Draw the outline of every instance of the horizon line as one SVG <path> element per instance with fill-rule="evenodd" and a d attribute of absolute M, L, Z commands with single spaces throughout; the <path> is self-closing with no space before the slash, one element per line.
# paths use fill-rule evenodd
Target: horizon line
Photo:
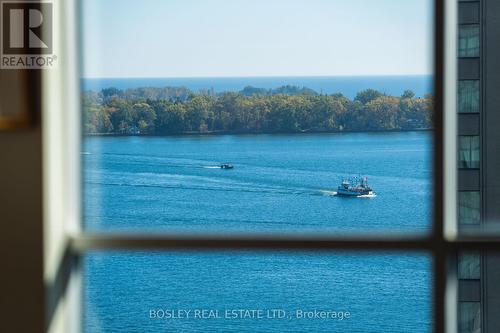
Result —
<path fill-rule="evenodd" d="M 434 73 L 424 73 L 420 74 L 376 74 L 362 75 L 358 74 L 348 75 L 286 75 L 288 76 L 280 75 L 246 76 L 178 76 L 99 76 L 81 76 L 80 79 L 206 79 L 229 78 L 227 79 L 236 78 L 303 78 L 312 78 L 310 77 L 319 78 L 344 77 L 392 77 L 425 76 L 434 76 Z"/>

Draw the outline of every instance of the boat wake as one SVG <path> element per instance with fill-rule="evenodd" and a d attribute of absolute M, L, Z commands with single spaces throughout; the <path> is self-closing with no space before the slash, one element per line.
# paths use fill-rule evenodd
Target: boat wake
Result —
<path fill-rule="evenodd" d="M 321 193 L 325 196 L 336 196 L 337 194 L 337 192 L 335 191 L 324 190 L 320 190 Z"/>
<path fill-rule="evenodd" d="M 203 166 L 203 168 L 208 169 L 221 169 L 221 167 L 219 166 Z"/>

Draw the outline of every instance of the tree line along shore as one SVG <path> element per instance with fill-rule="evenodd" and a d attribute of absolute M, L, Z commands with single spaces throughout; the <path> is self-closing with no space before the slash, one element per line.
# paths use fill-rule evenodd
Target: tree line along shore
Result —
<path fill-rule="evenodd" d="M 140 88 L 122 90 L 115 88 L 103 89 L 99 92 L 85 91 L 82 96 L 84 133 L 88 135 L 161 135 L 217 133 L 292 133 L 315 132 L 386 131 L 402 131 L 432 129 L 432 119 L 433 99 L 430 94 L 419 98 L 409 89 L 400 96 L 391 96 L 372 89 L 360 91 L 352 100 L 340 94 L 325 94 L 303 87 L 285 86 L 274 89 L 247 87 L 238 92 L 227 92 L 217 93 L 212 90 L 194 92 L 184 87 Z"/>

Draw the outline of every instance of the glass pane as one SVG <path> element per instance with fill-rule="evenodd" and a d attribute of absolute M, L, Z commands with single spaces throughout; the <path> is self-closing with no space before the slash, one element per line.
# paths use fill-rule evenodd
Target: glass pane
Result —
<path fill-rule="evenodd" d="M 479 112 L 479 80 L 460 80 L 458 83 L 458 113 L 475 113 Z"/>
<path fill-rule="evenodd" d="M 469 168 L 471 163 L 470 162 L 470 137 L 468 136 L 459 136 L 458 141 L 458 146 L 459 150 L 458 155 L 459 162 L 458 164 L 459 168 Z"/>
<path fill-rule="evenodd" d="M 356 332 L 361 333 L 432 332 L 432 278 L 430 272 L 431 261 L 427 255 L 385 254 L 376 255 L 268 252 L 253 253 L 249 252 L 218 252 L 207 254 L 189 252 L 171 254 L 93 253 L 84 257 L 84 333 L 117 332 L 317 332 Z"/>
<path fill-rule="evenodd" d="M 478 191 L 461 191 L 458 196 L 459 210 L 459 224 L 479 224 L 481 219 L 480 192 Z"/>
<path fill-rule="evenodd" d="M 480 279 L 480 253 L 463 253 L 459 255 L 458 266 L 458 279 Z"/>
<path fill-rule="evenodd" d="M 432 182 L 433 2 L 429 0 L 377 5 L 371 0 L 340 1 L 296 0 L 218 1 L 90 1 L 82 1 L 83 79 L 83 132 L 84 228 L 94 231 L 138 231 L 308 233 L 426 233 L 430 231 L 433 193 Z"/>
<path fill-rule="evenodd" d="M 459 333 L 480 333 L 481 331 L 480 302 L 459 302 Z"/>
<path fill-rule="evenodd" d="M 459 168 L 479 168 L 479 136 L 459 136 L 458 141 L 459 150 L 458 155 L 458 164 Z"/>
<path fill-rule="evenodd" d="M 480 152 L 479 148 L 480 150 L 479 136 L 471 136 L 471 167 L 474 168 L 479 168 Z"/>
<path fill-rule="evenodd" d="M 459 27 L 459 39 L 458 46 L 459 48 L 458 53 L 459 57 L 479 57 L 480 38 L 479 33 L 480 30 L 479 25 L 465 25 Z"/>

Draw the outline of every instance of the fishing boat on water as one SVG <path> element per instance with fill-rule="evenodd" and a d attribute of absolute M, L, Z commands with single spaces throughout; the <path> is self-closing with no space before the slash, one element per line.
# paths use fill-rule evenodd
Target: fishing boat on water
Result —
<path fill-rule="evenodd" d="M 232 169 L 235 167 L 231 164 L 227 163 L 224 163 L 220 165 L 220 168 L 223 169 Z"/>
<path fill-rule="evenodd" d="M 351 178 L 344 179 L 338 187 L 337 191 L 337 195 L 342 196 L 356 197 L 363 196 L 370 196 L 374 195 L 374 191 L 368 184 L 368 177 L 349 177 Z"/>

